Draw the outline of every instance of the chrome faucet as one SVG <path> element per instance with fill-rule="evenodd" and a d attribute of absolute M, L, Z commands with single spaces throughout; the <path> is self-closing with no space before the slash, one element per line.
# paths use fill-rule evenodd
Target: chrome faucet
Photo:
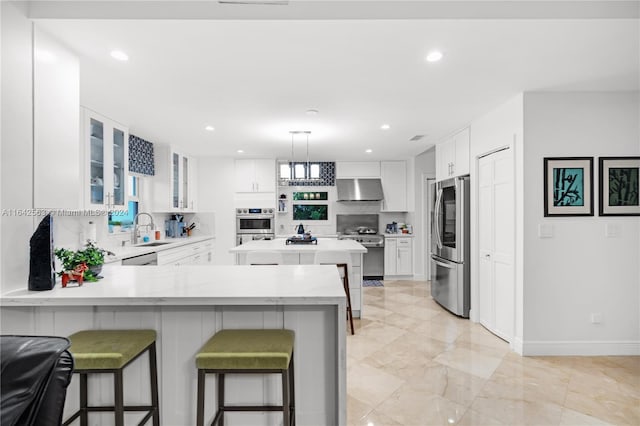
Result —
<path fill-rule="evenodd" d="M 147 226 L 151 230 L 155 228 L 154 222 L 153 221 L 153 217 L 149 213 L 143 212 L 139 212 L 141 213 L 136 214 L 133 221 L 133 229 L 131 241 L 133 246 L 139 243 L 138 242 L 140 235 L 139 226 Z M 147 215 L 150 219 L 150 224 L 142 225 L 138 225 L 138 219 L 140 215 Z"/>

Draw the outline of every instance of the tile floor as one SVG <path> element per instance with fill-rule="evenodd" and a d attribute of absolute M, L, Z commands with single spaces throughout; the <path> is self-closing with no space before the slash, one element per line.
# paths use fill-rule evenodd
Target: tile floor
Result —
<path fill-rule="evenodd" d="M 430 298 L 428 282 L 412 281 L 386 281 L 383 287 L 364 287 L 364 319 L 356 321 L 356 334 L 347 338 L 347 385 L 348 393 L 347 416 L 349 425 L 368 426 L 417 425 L 640 425 L 640 357 L 522 357 L 510 351 L 508 344 L 487 331 L 481 326 L 451 315 Z"/>

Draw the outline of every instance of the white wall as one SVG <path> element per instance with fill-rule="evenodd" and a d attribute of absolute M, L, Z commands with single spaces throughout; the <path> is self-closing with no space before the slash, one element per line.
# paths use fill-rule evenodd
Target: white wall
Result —
<path fill-rule="evenodd" d="M 1 1 L 2 14 L 1 37 L 2 70 L 1 83 L 1 96 L 2 118 L 1 137 L 2 163 L 0 172 L 2 176 L 1 205 L 2 209 L 27 209 L 32 207 L 32 90 L 31 23 L 17 4 Z M 29 264 L 29 239 L 33 231 L 33 218 L 28 216 L 16 216 L 4 210 L 0 220 L 0 234 L 2 272 L 0 287 L 1 292 L 19 288 L 26 288 Z"/>
<path fill-rule="evenodd" d="M 529 93 L 525 94 L 524 233 L 525 251 L 524 292 L 524 348 L 525 354 L 579 354 L 584 355 L 607 354 L 640 354 L 640 275 L 637 266 L 639 260 L 640 217 L 597 217 L 598 183 L 597 156 L 640 156 L 639 98 L 637 93 Z M 543 156 L 594 156 L 594 217 L 544 218 L 543 213 Z M 537 238 L 538 224 L 553 225 L 553 237 L 546 239 Z M 608 223 L 618 227 L 620 233 L 614 238 L 605 237 L 605 227 Z M 602 324 L 590 324 L 591 313 L 602 313 Z"/>
<path fill-rule="evenodd" d="M 414 162 L 414 172 L 412 177 L 414 184 L 414 211 L 412 220 L 414 231 L 414 278 L 420 280 L 428 280 L 426 269 L 427 264 L 425 259 L 430 252 L 430 248 L 426 244 L 426 229 L 430 224 L 426 215 L 423 182 L 423 176 L 431 177 L 435 177 L 435 147 L 433 147 L 415 157 Z"/>
<path fill-rule="evenodd" d="M 516 194 L 514 241 L 515 247 L 515 272 L 514 276 L 515 296 L 515 315 L 514 338 L 512 342 L 512 348 L 520 354 L 523 336 L 523 259 L 522 218 L 522 199 L 523 175 L 522 171 L 523 143 L 523 94 L 518 94 L 501 105 L 471 123 L 470 130 L 470 167 L 471 189 L 471 318 L 474 322 L 479 320 L 479 302 L 478 235 L 478 199 L 477 173 L 478 157 L 507 146 L 512 151 L 514 158 L 515 181 L 514 186 Z"/>
<path fill-rule="evenodd" d="M 198 211 L 211 212 L 215 215 L 215 250 L 213 260 L 213 265 L 235 264 L 234 256 L 227 251 L 235 245 L 235 211 L 234 206 L 235 188 L 233 184 L 233 177 L 235 176 L 234 159 L 217 157 L 198 157 Z"/>

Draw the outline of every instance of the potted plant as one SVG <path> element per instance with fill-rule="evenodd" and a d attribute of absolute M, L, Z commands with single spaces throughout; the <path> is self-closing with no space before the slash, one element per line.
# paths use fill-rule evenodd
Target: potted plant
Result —
<path fill-rule="evenodd" d="M 75 251 L 62 248 L 56 249 L 54 253 L 62 263 L 63 270 L 57 273 L 61 276 L 66 272 L 75 270 L 80 265 L 84 264 L 89 268 L 84 273 L 84 281 L 94 282 L 98 280 L 98 276 L 101 271 L 104 260 L 104 255 L 113 255 L 114 253 L 98 247 L 95 242 L 88 239 L 84 249 Z"/>

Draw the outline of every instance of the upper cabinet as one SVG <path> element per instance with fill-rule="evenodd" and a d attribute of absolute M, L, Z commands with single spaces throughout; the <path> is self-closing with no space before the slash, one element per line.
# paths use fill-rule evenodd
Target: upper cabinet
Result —
<path fill-rule="evenodd" d="M 85 170 L 83 183 L 84 203 L 87 208 L 114 210 L 115 209 L 126 209 L 127 205 L 128 165 L 128 131 L 127 127 L 85 108 L 84 113 L 84 158 Z"/>
<path fill-rule="evenodd" d="M 466 128 L 455 134 L 436 146 L 436 179 L 441 180 L 457 176 L 461 176 L 469 174 L 470 167 L 469 164 L 469 157 L 470 133 L 469 128 Z"/>
<path fill-rule="evenodd" d="M 336 162 L 336 178 L 373 178 L 381 176 L 381 169 L 380 162 L 356 162 L 345 161 L 341 162 Z"/>
<path fill-rule="evenodd" d="M 154 188 L 154 211 L 159 212 L 192 212 L 197 210 L 195 179 L 197 166 L 195 158 L 187 155 L 176 150 L 169 146 L 156 144 L 154 147 L 154 155 L 155 173 L 153 186 Z"/>
<path fill-rule="evenodd" d="M 33 206 L 37 208 L 56 208 L 77 209 L 82 208 L 82 170 L 81 143 L 80 80 L 79 61 L 75 54 L 51 37 L 36 24 L 34 26 L 33 55 Z M 22 141 L 6 141 L 6 143 L 22 143 Z"/>
<path fill-rule="evenodd" d="M 381 211 L 386 212 L 407 212 L 407 180 L 406 161 L 382 161 L 380 164 L 380 174 L 384 197 Z"/>
<path fill-rule="evenodd" d="M 257 192 L 275 192 L 276 188 L 276 175 L 275 160 L 269 159 L 244 159 L 240 160 L 235 160 L 235 192 L 240 193 L 244 192 L 248 193 Z"/>

